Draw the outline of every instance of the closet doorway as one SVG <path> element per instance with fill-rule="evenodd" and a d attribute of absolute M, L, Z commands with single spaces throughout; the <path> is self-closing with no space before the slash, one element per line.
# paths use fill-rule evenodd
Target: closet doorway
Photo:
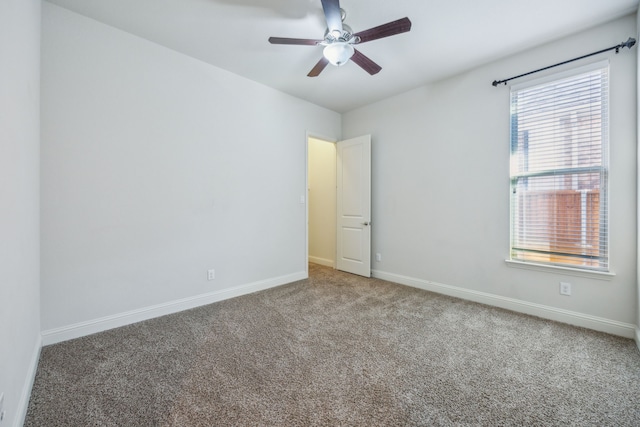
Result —
<path fill-rule="evenodd" d="M 308 261 L 335 268 L 339 270 L 367 277 L 371 276 L 371 135 L 364 135 L 335 143 L 308 136 L 307 181 L 308 219 L 307 223 L 308 253 Z"/>
<path fill-rule="evenodd" d="M 336 268 L 336 175 L 336 143 L 309 136 L 307 140 L 308 144 L 308 185 L 307 190 L 308 212 L 308 261 L 313 263 Z"/>

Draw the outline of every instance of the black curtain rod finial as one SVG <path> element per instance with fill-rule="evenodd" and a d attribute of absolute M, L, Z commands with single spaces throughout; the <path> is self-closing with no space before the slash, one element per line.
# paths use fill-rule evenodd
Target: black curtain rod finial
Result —
<path fill-rule="evenodd" d="M 621 44 L 622 47 L 628 47 L 630 50 L 636 43 L 636 39 L 630 37 L 627 41 Z"/>
<path fill-rule="evenodd" d="M 630 37 L 627 41 L 619 44 L 615 49 L 615 53 L 618 54 L 620 50 L 621 49 L 625 47 L 629 48 L 630 49 L 635 45 L 636 41 L 636 40 Z"/>

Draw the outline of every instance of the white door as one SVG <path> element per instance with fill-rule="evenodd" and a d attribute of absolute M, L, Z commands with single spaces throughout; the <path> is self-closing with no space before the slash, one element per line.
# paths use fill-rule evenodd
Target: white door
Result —
<path fill-rule="evenodd" d="M 337 269 L 370 278 L 371 266 L 371 170 L 371 141 L 370 134 L 337 143 L 337 260 L 336 265 Z"/>

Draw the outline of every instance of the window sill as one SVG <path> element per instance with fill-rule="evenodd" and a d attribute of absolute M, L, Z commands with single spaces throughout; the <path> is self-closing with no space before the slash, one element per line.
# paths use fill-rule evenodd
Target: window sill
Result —
<path fill-rule="evenodd" d="M 516 261 L 507 259 L 505 262 L 508 267 L 515 268 L 561 274 L 610 281 L 615 277 L 615 273 L 608 272 L 594 271 L 558 266 L 540 264 L 528 262 Z"/>

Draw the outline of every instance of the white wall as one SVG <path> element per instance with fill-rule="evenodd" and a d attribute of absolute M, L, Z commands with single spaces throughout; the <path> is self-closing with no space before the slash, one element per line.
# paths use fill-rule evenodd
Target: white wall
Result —
<path fill-rule="evenodd" d="M 248 284 L 285 281 L 306 274 L 305 205 L 299 202 L 305 192 L 306 132 L 340 137 L 340 115 L 47 3 L 43 7 L 42 108 L 42 319 L 44 333 L 100 319 Z M 215 268 L 216 280 L 207 282 L 207 269 Z"/>
<path fill-rule="evenodd" d="M 39 99 L 40 69 L 40 0 L 2 0 L 0 6 L 0 258 L 0 393 L 4 393 L 6 417 L 3 426 L 22 425 L 28 400 L 40 346 L 39 283 L 39 179 L 40 103 Z"/>
<path fill-rule="evenodd" d="M 314 138 L 309 138 L 308 163 L 309 195 L 308 199 L 309 209 L 309 260 L 319 264 L 333 267 L 335 263 L 336 249 L 336 144 Z"/>
<path fill-rule="evenodd" d="M 636 48 L 616 54 L 612 52 L 590 60 L 610 59 L 611 74 L 610 115 L 611 166 L 610 181 L 611 266 L 616 275 L 611 281 L 566 275 L 559 272 L 521 270 L 507 266 L 509 246 L 509 87 L 492 87 L 492 80 L 509 77 L 620 43 L 636 33 L 635 16 L 630 16 L 585 32 L 476 69 L 472 71 L 345 114 L 343 118 L 343 138 L 371 132 L 373 140 L 373 252 L 381 252 L 383 260 L 374 265 L 375 275 L 464 297 L 625 335 L 632 336 L 637 317 L 636 278 Z M 573 296 L 559 296 L 560 280 L 573 283 Z"/>
<path fill-rule="evenodd" d="M 637 243 L 638 241 L 638 256 L 636 265 L 637 271 L 637 306 L 636 335 L 635 339 L 638 346 L 640 349 L 640 268 L 637 267 L 640 265 L 640 174 L 638 174 L 638 183 L 636 195 L 638 204 L 637 207 L 638 220 L 636 224 L 638 235 Z M 637 55 L 637 102 L 636 118 L 638 143 L 637 146 L 640 146 L 640 55 Z M 640 11 L 638 11 L 636 15 L 636 34 L 635 38 L 637 42 L 640 38 L 638 33 L 640 30 Z M 640 149 L 638 152 L 638 170 L 640 170 Z M 638 43 L 634 49 L 638 50 Z"/>

